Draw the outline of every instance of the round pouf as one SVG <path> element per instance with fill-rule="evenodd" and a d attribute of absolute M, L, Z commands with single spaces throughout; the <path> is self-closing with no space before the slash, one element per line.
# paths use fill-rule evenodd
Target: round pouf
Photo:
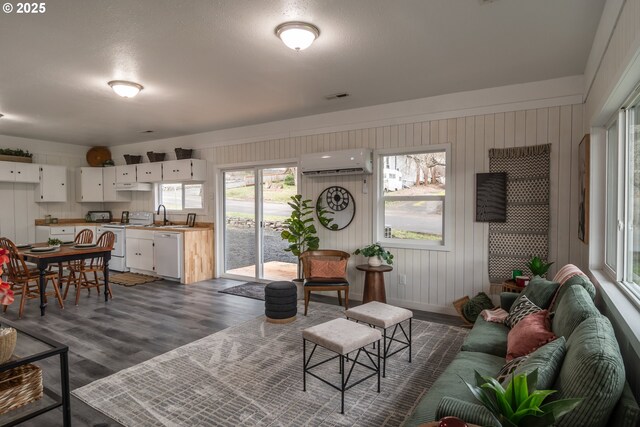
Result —
<path fill-rule="evenodd" d="M 278 281 L 267 284 L 265 288 L 265 314 L 268 322 L 275 323 L 288 323 L 294 321 L 297 313 L 297 289 L 294 283 L 287 281 Z"/>

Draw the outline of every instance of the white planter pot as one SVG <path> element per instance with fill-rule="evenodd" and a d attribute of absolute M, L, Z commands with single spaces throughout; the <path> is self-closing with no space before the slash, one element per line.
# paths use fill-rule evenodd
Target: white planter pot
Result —
<path fill-rule="evenodd" d="M 378 256 L 374 256 L 376 257 L 370 257 L 368 258 L 368 262 L 369 266 L 374 267 L 378 267 L 382 265 L 382 261 L 380 257 Z"/>
<path fill-rule="evenodd" d="M 303 285 L 304 281 L 300 279 L 294 279 L 293 282 L 296 286 L 297 290 L 297 300 L 304 300 L 304 287 Z"/>

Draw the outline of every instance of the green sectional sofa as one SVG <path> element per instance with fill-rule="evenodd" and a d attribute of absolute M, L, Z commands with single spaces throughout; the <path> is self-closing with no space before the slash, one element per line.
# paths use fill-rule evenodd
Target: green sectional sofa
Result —
<path fill-rule="evenodd" d="M 527 360 L 538 360 L 540 368 L 549 370 L 545 374 L 557 398 L 579 397 L 584 399 L 580 406 L 559 420 L 557 426 L 602 427 L 606 426 L 633 427 L 640 425 L 640 410 L 625 379 L 625 370 L 613 329 L 608 319 L 600 314 L 594 304 L 595 288 L 586 276 L 574 276 L 560 287 L 554 300 L 558 285 L 543 279 L 534 279 L 523 293 L 537 305 L 553 313 L 552 329 L 558 339 L 554 347 L 564 347 L 556 361 L 559 370 L 552 369 L 543 350 L 535 357 L 536 352 Z M 479 316 L 462 346 L 462 350 L 416 406 L 403 426 L 412 427 L 450 415 L 462 417 L 468 422 L 481 425 L 492 425 L 490 415 L 471 394 L 461 379 L 474 384 L 474 370 L 484 375 L 496 376 L 505 363 L 508 329 L 505 325 L 485 321 Z M 502 293 L 501 305 L 507 312 L 519 295 L 512 293 Z"/>

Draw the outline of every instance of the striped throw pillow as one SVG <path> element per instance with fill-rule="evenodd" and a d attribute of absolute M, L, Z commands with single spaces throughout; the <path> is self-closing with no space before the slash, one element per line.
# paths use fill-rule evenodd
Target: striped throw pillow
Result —
<path fill-rule="evenodd" d="M 522 295 L 511 308 L 509 314 L 505 320 L 505 325 L 511 329 L 525 317 L 532 314 L 543 310 L 526 297 L 528 296 Z"/>

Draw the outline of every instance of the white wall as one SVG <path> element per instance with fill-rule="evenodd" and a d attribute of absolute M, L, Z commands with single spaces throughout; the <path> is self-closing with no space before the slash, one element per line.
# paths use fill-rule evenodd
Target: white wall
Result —
<path fill-rule="evenodd" d="M 80 204 L 75 202 L 75 189 L 74 168 L 78 166 L 86 166 L 85 155 L 88 147 L 0 135 L 0 148 L 19 148 L 34 153 L 33 162 L 43 164 L 61 165 L 69 167 L 67 180 L 69 203 L 35 203 L 35 192 L 38 184 L 25 184 L 0 182 L 0 235 L 11 239 L 15 242 L 23 243 L 35 241 L 35 219 L 43 218 L 46 213 L 59 218 L 83 218 L 88 210 L 101 209 L 101 204 Z"/>
<path fill-rule="evenodd" d="M 229 146 L 214 140 L 207 146 L 205 136 L 178 138 L 117 147 L 112 150 L 117 162 L 123 153 L 142 154 L 149 150 L 164 151 L 173 157 L 173 148 L 180 146 L 187 148 L 197 147 L 197 157 L 209 160 L 208 214 L 206 220 L 215 221 L 213 174 L 213 166 L 297 158 L 303 153 L 361 147 L 382 148 L 423 146 L 448 142 L 452 144 L 452 179 L 447 190 L 453 192 L 451 207 L 453 224 L 452 250 L 448 252 L 422 250 L 394 249 L 395 260 L 394 271 L 386 276 L 388 300 L 399 305 L 441 312 L 453 312 L 451 302 L 462 296 L 488 290 L 488 225 L 474 223 L 475 173 L 488 171 L 488 149 L 495 147 L 509 147 L 551 143 L 551 259 L 561 266 L 584 249 L 567 237 L 567 232 L 577 238 L 577 172 L 577 144 L 583 136 L 581 96 L 565 98 L 554 82 L 555 98 L 544 93 L 548 86 L 539 86 L 525 94 L 528 99 L 516 100 L 512 104 L 501 102 L 503 94 L 511 92 L 503 88 L 485 91 L 481 97 L 473 93 L 463 99 L 483 99 L 484 104 L 472 107 L 480 114 L 466 115 L 467 109 L 454 110 L 450 99 L 442 96 L 440 107 L 446 105 L 447 111 L 432 112 L 421 117 L 438 117 L 430 120 L 414 120 L 424 112 L 417 109 L 408 112 L 413 121 L 396 117 L 392 120 L 380 120 L 378 125 L 360 128 L 355 123 L 351 129 L 326 132 L 308 131 L 308 134 L 276 138 L 247 142 L 234 141 Z M 350 252 L 372 242 L 372 216 L 374 191 L 362 194 L 362 177 L 318 178 L 302 178 L 301 194 L 314 200 L 328 185 L 341 184 L 355 196 L 356 218 L 348 228 L 340 232 L 320 231 L 321 247 L 340 249 Z M 105 204 L 113 209 L 150 210 L 155 208 L 152 194 L 135 194 L 135 200 L 128 206 Z M 352 268 L 350 279 L 354 285 L 352 291 L 356 300 L 362 292 L 363 275 Z M 398 274 L 407 274 L 407 286 L 398 286 Z M 573 90 L 569 83 L 563 90 Z M 353 259 L 352 263 L 365 261 Z M 545 97 L 541 102 L 536 96 Z"/>

